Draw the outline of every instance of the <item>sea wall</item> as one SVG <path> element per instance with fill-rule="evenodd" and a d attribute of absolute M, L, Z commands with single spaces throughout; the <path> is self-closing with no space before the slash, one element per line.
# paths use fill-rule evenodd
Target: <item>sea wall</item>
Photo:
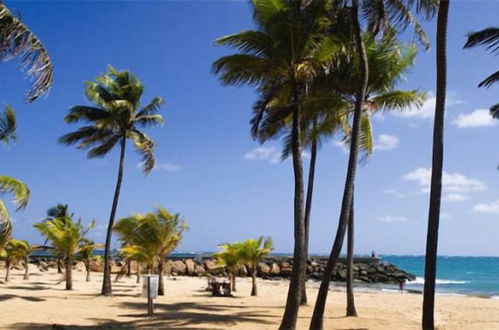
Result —
<path fill-rule="evenodd" d="M 366 283 L 398 283 L 401 281 L 410 281 L 415 279 L 415 276 L 398 268 L 394 265 L 388 263 L 377 258 L 365 258 L 354 258 L 353 272 L 354 280 Z M 163 270 L 163 275 L 180 276 L 207 276 L 208 274 L 214 276 L 228 276 L 225 267 L 220 265 L 214 259 L 207 257 L 202 258 L 171 258 L 166 261 Z M 266 279 L 278 279 L 289 278 L 292 272 L 293 262 L 291 257 L 268 257 L 258 264 L 257 271 L 257 276 Z M 310 279 L 321 280 L 328 259 L 322 258 L 309 258 L 307 264 L 307 275 Z M 332 274 L 332 280 L 340 282 L 346 281 L 347 270 L 344 258 L 340 258 Z M 57 263 L 53 260 L 42 260 L 38 259 L 33 261 L 41 271 L 45 271 L 51 268 L 55 268 Z M 103 261 L 93 261 L 90 266 L 91 270 L 95 272 L 103 272 Z M 123 270 L 123 263 L 116 261 L 112 263 L 112 272 L 117 273 Z M 238 271 L 238 276 L 250 276 L 248 268 L 244 265 L 241 265 Z M 75 270 L 83 271 L 86 269 L 81 261 L 74 265 Z M 136 273 L 136 266 L 133 262 L 131 269 L 132 273 Z"/>

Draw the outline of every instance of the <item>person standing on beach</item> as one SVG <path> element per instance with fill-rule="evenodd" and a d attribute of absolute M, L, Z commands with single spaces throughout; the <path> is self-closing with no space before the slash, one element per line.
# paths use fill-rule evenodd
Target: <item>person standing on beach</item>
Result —
<path fill-rule="evenodd" d="M 401 279 L 400 281 L 399 279 L 399 289 L 400 293 L 403 293 L 404 287 L 404 285 L 405 281 Z"/>

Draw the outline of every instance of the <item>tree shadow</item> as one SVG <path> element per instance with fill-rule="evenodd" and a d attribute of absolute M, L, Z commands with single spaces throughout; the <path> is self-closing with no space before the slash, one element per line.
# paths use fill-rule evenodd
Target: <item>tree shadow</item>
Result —
<path fill-rule="evenodd" d="M 36 297 L 26 296 L 22 296 L 10 294 L 2 294 L 4 295 L 0 295 L 0 302 L 16 298 L 22 299 L 28 301 L 35 302 L 39 302 L 44 301 L 47 299 Z"/>
<path fill-rule="evenodd" d="M 51 289 L 51 288 L 45 286 L 37 285 L 28 285 L 26 286 L 18 285 L 16 286 L 10 286 L 6 287 L 7 289 L 14 290 L 24 290 L 37 291 Z"/>

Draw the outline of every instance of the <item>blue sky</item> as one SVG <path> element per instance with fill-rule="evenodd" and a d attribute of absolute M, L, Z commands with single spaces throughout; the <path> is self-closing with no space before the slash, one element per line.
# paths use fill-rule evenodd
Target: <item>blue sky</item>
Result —
<path fill-rule="evenodd" d="M 108 64 L 135 72 L 146 86 L 145 101 L 159 95 L 167 101 L 162 110 L 166 124 L 149 132 L 156 141 L 158 168 L 145 178 L 137 167 L 139 159 L 132 149 L 128 151 L 118 216 L 150 211 L 158 203 L 185 216 L 190 226 L 180 250 L 215 250 L 217 243 L 265 235 L 274 237 L 277 252 L 292 252 L 292 167 L 289 161 L 277 162 L 280 144 L 275 142 L 260 146 L 250 139 L 248 123 L 255 94 L 252 88 L 222 87 L 210 71 L 211 62 L 229 51 L 212 45 L 217 37 L 253 27 L 250 6 L 246 1 L 134 1 L 113 2 L 87 1 L 5 1 L 9 8 L 20 11 L 24 20 L 48 48 L 55 68 L 53 88 L 48 96 L 30 104 L 23 103 L 23 96 L 29 85 L 13 62 L 0 65 L 0 103 L 11 103 L 17 111 L 19 124 L 17 144 L 1 148 L 0 173 L 24 180 L 31 188 L 32 198 L 27 209 L 17 213 L 11 208 L 16 237 L 41 242 L 31 225 L 44 216 L 46 209 L 58 203 L 68 203 L 75 214 L 86 221 L 96 219 L 98 224 L 91 237 L 103 242 L 116 178 L 118 155 L 116 151 L 102 159 L 87 160 L 84 152 L 57 144 L 57 138 L 75 128 L 64 123 L 63 118 L 69 106 L 85 103 L 82 84 L 105 70 Z M 499 229 L 499 180 L 497 143 L 499 136 L 499 123 L 485 115 L 485 109 L 497 102 L 497 87 L 477 89 L 478 82 L 497 69 L 497 58 L 480 49 L 462 50 L 466 33 L 497 24 L 498 1 L 453 1 L 450 9 L 448 53 L 449 68 L 448 87 L 449 95 L 446 120 L 444 192 L 439 253 L 446 255 L 499 255 L 497 236 Z M 430 173 L 435 52 L 434 47 L 428 52 L 421 52 L 404 88 L 417 88 L 428 91 L 430 97 L 421 110 L 400 114 L 382 113 L 373 120 L 377 149 L 371 160 L 359 170 L 356 187 L 356 249 L 357 253 L 418 254 L 424 254 L 428 203 L 427 187 Z M 328 253 L 336 230 L 347 156 L 334 140 L 323 145 L 318 157 L 316 190 L 312 218 L 310 248 L 313 253 Z M 434 41 L 436 20 L 424 26 Z"/>

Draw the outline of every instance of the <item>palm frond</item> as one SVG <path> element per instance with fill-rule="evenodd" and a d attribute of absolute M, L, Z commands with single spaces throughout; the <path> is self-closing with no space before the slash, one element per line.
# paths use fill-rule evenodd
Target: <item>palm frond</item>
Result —
<path fill-rule="evenodd" d="M 498 119 L 499 119 L 499 103 L 494 105 L 490 108 L 490 113 L 493 118 Z"/>
<path fill-rule="evenodd" d="M 16 116 L 12 106 L 6 105 L 3 112 L 0 115 L 0 141 L 7 144 L 11 141 L 16 141 L 16 136 L 15 132 L 16 130 Z"/>
<path fill-rule="evenodd" d="M 496 72 L 487 77 L 486 79 L 479 83 L 478 87 L 489 87 L 493 84 L 499 82 L 499 71 L 496 71 Z"/>
<path fill-rule="evenodd" d="M 26 102 L 32 102 L 42 95 L 48 92 L 51 86 L 53 78 L 53 67 L 47 51 L 36 35 L 25 25 L 17 18 L 13 16 L 4 4 L 0 1 L 0 61 L 8 61 L 16 58 L 20 60 L 20 68 L 32 82 L 32 85 L 26 96 Z"/>
<path fill-rule="evenodd" d="M 143 172 L 146 174 L 150 173 L 153 168 L 154 168 L 155 164 L 154 150 L 155 146 L 154 142 L 149 136 L 144 133 L 140 131 L 135 129 L 135 130 L 131 131 L 128 136 L 132 141 L 136 150 L 141 156 L 141 164 Z"/>
<path fill-rule="evenodd" d="M 149 115 L 156 115 L 159 110 L 161 106 L 165 104 L 165 101 L 160 97 L 155 97 L 149 104 L 144 107 L 137 113 L 137 117 L 139 117 Z"/>
<path fill-rule="evenodd" d="M 468 38 L 464 48 L 470 48 L 480 46 L 486 46 L 486 49 L 490 51 L 493 54 L 499 54 L 499 27 L 490 27 L 485 29 L 475 32 L 468 34 Z"/>
<path fill-rule="evenodd" d="M 8 193 L 13 194 L 14 198 L 14 202 L 17 206 L 18 210 L 26 207 L 29 201 L 30 197 L 30 191 L 26 184 L 19 180 L 6 176 L 0 176 L 0 193 Z"/>

